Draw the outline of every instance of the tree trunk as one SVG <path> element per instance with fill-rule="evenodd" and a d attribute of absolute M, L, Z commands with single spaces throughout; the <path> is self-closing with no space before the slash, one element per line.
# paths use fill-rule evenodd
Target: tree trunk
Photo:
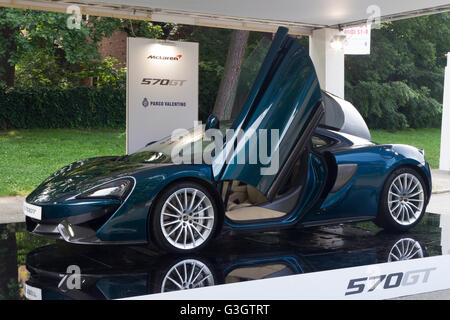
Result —
<path fill-rule="evenodd" d="M 11 57 L 11 53 L 16 51 L 16 44 L 14 38 L 14 32 L 10 29 L 8 30 L 3 30 L 2 35 L 5 39 L 12 39 L 9 43 L 9 47 L 3 56 L 0 57 L 0 73 L 1 71 L 0 81 L 2 80 L 9 87 L 13 87 L 15 78 L 15 64 L 10 64 L 9 60 Z"/>
<path fill-rule="evenodd" d="M 221 120 L 227 120 L 230 118 L 235 99 L 238 81 L 241 70 L 244 55 L 249 34 L 249 31 L 241 30 L 235 30 L 233 33 L 228 50 L 227 57 L 223 74 L 213 110 L 213 114 L 217 116 Z"/>
<path fill-rule="evenodd" d="M 2 38 L 3 45 L 5 48 L 4 55 L 0 57 L 0 82 L 4 82 L 8 87 L 14 86 L 15 65 L 10 63 L 9 59 L 10 59 L 13 52 L 16 52 L 17 48 L 16 39 L 16 34 L 17 30 L 9 28 L 5 22 L 0 28 L 0 34 Z"/>

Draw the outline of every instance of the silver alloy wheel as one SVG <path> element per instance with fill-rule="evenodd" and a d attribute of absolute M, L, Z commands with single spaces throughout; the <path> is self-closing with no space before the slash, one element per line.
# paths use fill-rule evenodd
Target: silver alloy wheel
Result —
<path fill-rule="evenodd" d="M 204 263 L 194 259 L 188 259 L 180 262 L 173 266 L 166 274 L 163 280 L 161 288 L 161 292 L 166 292 L 190 289 L 193 288 L 205 287 L 214 285 L 214 278 L 211 271 Z"/>
<path fill-rule="evenodd" d="M 200 190 L 193 188 L 184 188 L 178 190 L 168 197 L 163 206 L 160 218 L 161 229 L 166 240 L 173 246 L 179 249 L 189 250 L 197 247 L 204 243 L 211 234 L 214 223 L 214 209 L 210 199 Z"/>
<path fill-rule="evenodd" d="M 418 258 L 423 258 L 424 256 L 422 248 L 418 241 L 409 238 L 405 238 L 398 241 L 392 248 L 389 253 L 388 262 L 401 261 L 413 259 Z"/>
<path fill-rule="evenodd" d="M 388 202 L 388 207 L 391 215 L 394 220 L 401 225 L 407 226 L 415 223 L 421 214 L 424 206 L 424 192 L 423 187 L 419 179 L 411 173 L 404 173 L 397 176 L 393 181 L 389 189 Z"/>

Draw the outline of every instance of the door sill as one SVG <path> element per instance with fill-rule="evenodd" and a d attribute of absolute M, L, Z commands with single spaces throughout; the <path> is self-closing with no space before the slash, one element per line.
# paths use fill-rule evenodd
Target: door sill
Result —
<path fill-rule="evenodd" d="M 226 217 L 231 221 L 235 223 L 245 224 L 249 223 L 260 222 L 275 221 L 280 220 L 288 215 L 287 213 L 266 208 L 258 206 L 248 206 L 250 207 L 245 207 L 226 212 Z"/>

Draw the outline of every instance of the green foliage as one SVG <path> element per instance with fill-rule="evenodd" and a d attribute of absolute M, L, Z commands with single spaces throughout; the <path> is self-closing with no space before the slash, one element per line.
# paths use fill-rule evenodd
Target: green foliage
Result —
<path fill-rule="evenodd" d="M 421 17 L 384 24 L 380 30 L 372 30 L 372 52 L 370 56 L 346 56 L 346 98 L 355 104 L 367 121 L 371 128 L 381 128 L 393 130 L 407 128 L 436 127 L 440 125 L 443 91 L 443 77 L 446 60 L 444 54 L 450 50 L 450 13 L 444 13 L 435 15 Z"/>
<path fill-rule="evenodd" d="M 94 82 L 94 87 L 113 87 L 118 88 L 120 87 L 125 88 L 126 84 L 126 67 L 121 66 L 117 59 L 112 57 L 106 57 L 103 61 L 98 64 L 87 71 L 83 71 L 79 76 L 85 78 L 92 77 Z"/>
<path fill-rule="evenodd" d="M 380 83 L 373 81 L 368 82 L 362 81 L 353 87 L 347 83 L 346 92 L 347 98 L 355 104 L 367 122 L 370 128 L 376 128 L 394 130 L 404 129 L 408 127 L 416 128 L 433 127 L 439 126 L 441 117 L 442 105 L 430 96 L 430 90 L 426 87 L 414 90 L 402 81 L 398 81 L 387 83 Z"/>
<path fill-rule="evenodd" d="M 127 32 L 130 37 L 140 37 L 156 39 L 164 38 L 165 34 L 165 29 L 161 25 L 146 21 L 135 21 L 127 20 L 123 22 L 123 29 Z M 164 27 L 169 28 L 172 26 L 168 24 Z"/>
<path fill-rule="evenodd" d="M 7 61 L 11 65 L 16 65 L 16 85 L 21 87 L 44 86 L 75 87 L 79 85 L 86 70 L 102 70 L 102 63 L 98 50 L 98 42 L 122 28 L 122 23 L 120 19 L 90 16 L 82 21 L 80 29 L 68 29 L 67 22 L 69 15 L 62 13 L 46 12 L 31 10 L 0 8 L 0 32 L 13 29 L 13 33 L 0 39 L 0 57 L 4 57 L 7 52 L 10 56 Z M 2 80 L 4 70 L 0 70 L 0 84 L 6 84 Z"/>
<path fill-rule="evenodd" d="M 124 128 L 126 116 L 125 97 L 125 89 L 108 87 L 96 88 L 88 88 L 84 87 L 63 89 L 57 88 L 36 88 L 0 88 L 0 129 L 15 128 Z"/>

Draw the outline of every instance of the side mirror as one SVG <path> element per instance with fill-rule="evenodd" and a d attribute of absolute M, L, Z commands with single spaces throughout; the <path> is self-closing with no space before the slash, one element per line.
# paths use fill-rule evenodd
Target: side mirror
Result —
<path fill-rule="evenodd" d="M 217 116 L 211 114 L 208 118 L 205 125 L 205 131 L 209 130 L 210 129 L 220 129 L 220 122 Z"/>

